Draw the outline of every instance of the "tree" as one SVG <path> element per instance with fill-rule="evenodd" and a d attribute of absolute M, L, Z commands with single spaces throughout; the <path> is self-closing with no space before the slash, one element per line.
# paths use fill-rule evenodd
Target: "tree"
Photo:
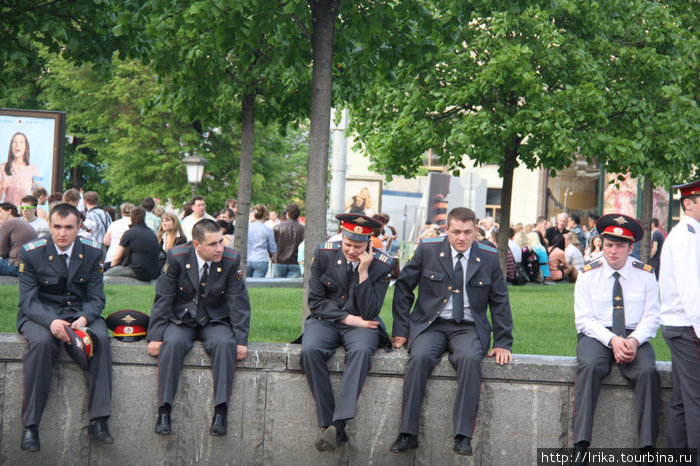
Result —
<path fill-rule="evenodd" d="M 626 31 L 632 23 L 643 21 L 652 11 L 646 10 L 643 18 L 628 16 L 630 6 L 633 11 L 642 10 L 647 2 L 627 1 L 624 8 L 617 2 L 595 3 L 573 1 L 554 3 L 472 2 L 468 5 L 436 10 L 432 38 L 437 49 L 419 64 L 407 63 L 395 69 L 377 68 L 385 79 L 377 79 L 366 89 L 364 105 L 353 106 L 352 129 L 357 132 L 377 172 L 412 176 L 420 166 L 422 153 L 430 147 L 439 154 L 442 162 L 456 172 L 465 167 L 464 156 L 476 164 L 497 163 L 503 180 L 501 224 L 507 226 L 510 221 L 513 169 L 521 163 L 529 168 L 546 167 L 554 172 L 569 165 L 577 149 L 590 160 L 597 158 L 610 169 L 631 165 L 629 158 L 636 136 L 627 128 L 614 127 L 614 120 L 631 109 L 620 108 L 618 93 L 633 94 L 640 82 L 616 80 L 610 69 L 609 45 L 616 31 Z M 681 33 L 682 26 L 651 21 L 654 37 Z M 499 232 L 499 250 L 504 273 L 508 238 L 507 227 Z M 681 65 L 677 50 L 668 52 L 676 55 L 675 64 Z"/>
<path fill-rule="evenodd" d="M 120 50 L 124 53 L 137 53 L 146 48 L 147 44 L 142 40 L 142 36 L 133 32 L 139 27 L 141 2 L 106 0 L 74 0 L 70 1 L 58 0 L 1 0 L 0 5 L 0 68 L 5 69 L 25 70 L 33 68 L 37 63 L 41 63 L 37 43 L 43 45 L 50 52 L 80 63 L 91 62 L 100 67 L 108 65 L 115 50 Z M 0 76 L 0 97 L 5 97 L 9 93 L 8 86 L 13 86 L 12 75 L 2 72 Z"/>

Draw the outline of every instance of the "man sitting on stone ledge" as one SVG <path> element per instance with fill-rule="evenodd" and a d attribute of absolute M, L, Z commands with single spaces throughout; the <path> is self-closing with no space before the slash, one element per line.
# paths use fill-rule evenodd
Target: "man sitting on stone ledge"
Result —
<path fill-rule="evenodd" d="M 472 455 L 471 439 L 477 415 L 482 376 L 481 361 L 486 353 L 501 365 L 512 360 L 512 319 L 507 287 L 496 250 L 476 241 L 476 216 L 470 209 L 459 207 L 450 211 L 447 218 L 446 237 L 423 239 L 402 271 L 395 285 L 393 308 L 394 319 L 392 337 L 394 347 L 400 348 L 407 344 L 410 354 L 404 377 L 400 434 L 391 447 L 391 452 L 402 453 L 418 447 L 418 435 L 421 407 L 428 377 L 446 350 L 450 353 L 449 359 L 457 371 L 457 394 L 453 411 L 454 437 L 453 452 L 463 455 Z M 491 326 L 487 319 L 487 307 L 490 308 L 494 337 L 493 349 L 488 352 L 491 340 Z M 419 285 L 419 294 L 412 312 L 415 286 Z"/>
<path fill-rule="evenodd" d="M 159 408 L 155 431 L 159 435 L 171 435 L 171 411 L 185 355 L 191 350 L 195 338 L 203 341 L 204 349 L 211 357 L 214 387 L 215 410 L 209 434 L 223 437 L 227 432 L 227 415 L 234 375 L 236 361 L 246 357 L 250 317 L 250 304 L 248 294 L 239 269 L 241 256 L 235 251 L 224 247 L 220 226 L 212 219 L 202 219 L 192 227 L 193 241 L 170 249 L 161 275 L 156 284 L 156 295 L 147 332 L 148 354 L 159 358 L 158 366 Z"/>
<path fill-rule="evenodd" d="M 341 214 L 336 217 L 342 224 L 342 242 L 328 242 L 316 249 L 311 267 L 308 303 L 311 312 L 305 322 L 301 353 L 301 364 L 315 400 L 319 427 L 325 430 L 315 444 L 319 451 L 335 450 L 337 446 L 349 440 L 345 428 L 348 420 L 354 418 L 356 402 L 371 366 L 371 356 L 380 343 L 390 349 L 390 340 L 379 315 L 388 285 L 393 262 L 388 256 L 371 247 L 370 239 L 373 228 L 382 226 L 379 222 L 363 215 L 355 214 Z M 327 362 L 339 345 L 344 345 L 346 351 L 344 371 L 337 403 L 334 399 Z"/>
<path fill-rule="evenodd" d="M 106 324 L 101 316 L 105 303 L 101 262 L 102 252 L 100 245 L 85 238 L 77 239 L 80 219 L 80 211 L 68 204 L 59 204 L 52 209 L 49 222 L 51 235 L 26 244 L 21 251 L 21 263 L 19 269 L 19 306 L 17 320 L 17 328 L 27 341 L 27 349 L 23 356 L 24 396 L 22 415 L 24 429 L 21 445 L 22 450 L 36 451 L 40 449 L 39 424 L 48 399 L 53 362 L 60 349 L 60 342 L 71 342 L 66 326 L 74 328 L 89 326 L 98 339 L 94 354 L 88 364 L 86 375 L 88 386 L 88 408 L 90 419 L 89 433 L 98 443 L 109 444 L 114 442 L 106 424 L 111 412 L 112 368 L 110 342 Z"/>
<path fill-rule="evenodd" d="M 575 290 L 575 320 L 578 336 L 576 352 L 578 361 L 576 376 L 573 418 L 573 438 L 576 458 L 586 458 L 585 452 L 591 441 L 594 412 L 603 379 L 610 371 L 613 360 L 617 363 L 622 375 L 633 383 L 637 402 L 639 444 L 642 451 L 654 448 L 659 426 L 660 380 L 656 369 L 655 352 L 649 340 L 655 336 L 660 320 L 658 288 L 653 268 L 629 257 L 633 248 L 632 243 L 642 240 L 643 228 L 634 218 L 619 214 L 608 214 L 600 217 L 595 227 L 603 238 L 603 259 L 587 264 L 577 280 Z"/>

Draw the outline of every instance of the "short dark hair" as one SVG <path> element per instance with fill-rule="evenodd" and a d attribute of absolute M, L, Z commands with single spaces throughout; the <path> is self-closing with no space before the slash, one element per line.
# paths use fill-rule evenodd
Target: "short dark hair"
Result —
<path fill-rule="evenodd" d="M 36 197 L 32 195 L 26 195 L 20 200 L 20 204 L 30 204 L 34 207 L 38 207 L 38 201 Z"/>
<path fill-rule="evenodd" d="M 32 194 L 36 197 L 38 198 L 42 196 L 48 196 L 48 194 L 47 190 L 43 187 L 41 187 L 41 186 L 34 190 Z"/>
<path fill-rule="evenodd" d="M 579 216 L 575 214 L 571 214 L 570 217 L 573 222 L 577 225 L 581 224 L 580 223 L 580 218 Z"/>
<path fill-rule="evenodd" d="M 616 236 L 606 235 L 601 235 L 604 244 L 606 240 L 618 243 L 624 243 L 629 245 L 633 245 L 633 240 L 620 237 Z"/>
<path fill-rule="evenodd" d="M 286 211 L 287 217 L 292 219 L 297 220 L 301 213 L 299 205 L 296 203 L 290 203 L 287 207 Z"/>
<path fill-rule="evenodd" d="M 682 208 L 684 212 L 686 209 L 684 203 L 685 200 L 688 199 L 692 201 L 694 203 L 696 202 L 695 199 L 696 198 L 700 197 L 700 194 L 692 194 L 694 195 L 682 196 L 680 199 L 681 204 L 681 208 Z"/>
<path fill-rule="evenodd" d="M 54 192 L 48 197 L 47 201 L 49 204 L 53 202 L 58 202 L 62 201 L 63 196 L 61 192 Z"/>
<path fill-rule="evenodd" d="M 61 218 L 66 218 L 70 216 L 70 215 L 74 215 L 78 221 L 79 224 L 81 217 L 80 211 L 74 206 L 70 204 L 66 203 L 59 203 L 54 206 L 51 210 L 49 215 L 49 219 L 56 215 Z"/>
<path fill-rule="evenodd" d="M 191 204 L 193 205 L 197 202 L 196 201 L 202 200 L 201 201 L 205 202 L 205 199 L 201 196 L 193 196 L 191 200 Z"/>
<path fill-rule="evenodd" d="M 93 191 L 89 191 L 84 194 L 84 201 L 92 205 L 97 205 L 99 202 L 99 197 L 97 193 Z"/>
<path fill-rule="evenodd" d="M 449 227 L 451 221 L 454 220 L 465 222 L 472 221 L 476 226 L 476 214 L 471 209 L 464 207 L 458 207 L 453 209 L 448 213 L 447 220 L 447 226 Z"/>
<path fill-rule="evenodd" d="M 145 197 L 142 202 L 141 206 L 148 212 L 151 212 L 155 206 L 155 202 L 153 198 L 151 197 Z"/>
<path fill-rule="evenodd" d="M 145 221 L 146 211 L 143 207 L 139 206 L 134 206 L 130 211 L 129 216 L 131 220 L 131 225 L 145 225 Z"/>
<path fill-rule="evenodd" d="M 659 220 L 656 218 L 652 218 L 651 223 L 654 227 L 658 228 L 659 226 Z"/>
<path fill-rule="evenodd" d="M 222 219 L 220 219 L 216 221 L 216 222 L 223 231 L 222 233 L 227 235 L 232 234 L 233 234 L 233 230 L 232 223 Z"/>
<path fill-rule="evenodd" d="M 7 202 L 2 202 L 4 203 L 0 203 L 0 209 L 7 211 L 9 211 L 13 217 L 19 217 L 19 213 L 17 207 L 13 203 Z"/>
<path fill-rule="evenodd" d="M 221 231 L 221 227 L 214 220 L 208 219 L 202 219 L 195 224 L 192 230 L 192 236 L 193 240 L 200 242 L 204 240 L 206 233 L 217 233 Z"/>
<path fill-rule="evenodd" d="M 233 210 L 227 207 L 225 207 L 220 211 L 220 215 L 222 215 L 225 213 L 226 213 L 232 218 L 236 217 L 233 211 Z"/>
<path fill-rule="evenodd" d="M 237 204 L 237 200 L 234 198 L 230 198 L 225 200 L 225 206 L 231 206 L 231 208 L 235 207 Z"/>
<path fill-rule="evenodd" d="M 63 203 L 69 203 L 76 202 L 76 203 L 80 201 L 80 193 L 77 189 L 73 188 L 71 188 L 64 192 L 62 199 Z"/>
<path fill-rule="evenodd" d="M 540 224 L 540 223 L 548 221 L 547 220 L 547 218 L 543 216 L 538 216 L 536 220 L 536 224 Z"/>

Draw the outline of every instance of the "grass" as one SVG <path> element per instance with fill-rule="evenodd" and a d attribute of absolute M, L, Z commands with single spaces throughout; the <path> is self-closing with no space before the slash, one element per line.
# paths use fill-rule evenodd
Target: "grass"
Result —
<path fill-rule="evenodd" d="M 569 356 L 575 356 L 576 336 L 574 321 L 574 311 L 573 284 L 561 284 L 554 286 L 538 286 L 510 287 L 511 306 L 514 322 L 514 353 Z M 251 288 L 249 292 L 252 310 L 250 340 L 257 342 L 290 342 L 300 334 L 302 325 L 301 314 L 304 290 L 295 288 Z M 149 313 L 154 299 L 154 290 L 152 286 L 106 285 L 106 306 L 103 316 L 120 309 L 133 309 Z M 15 332 L 15 325 L 18 294 L 16 286 L 6 285 L 0 287 L 0 332 Z M 653 342 L 658 361 L 670 361 L 670 352 L 659 330 Z M 389 287 L 382 309 L 381 316 L 390 332 L 392 323 L 391 308 L 393 297 L 393 287 Z"/>

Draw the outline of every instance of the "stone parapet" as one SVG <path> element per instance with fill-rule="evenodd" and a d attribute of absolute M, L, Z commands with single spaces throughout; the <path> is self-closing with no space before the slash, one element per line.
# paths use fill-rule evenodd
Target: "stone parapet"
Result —
<path fill-rule="evenodd" d="M 319 433 L 313 400 L 299 363 L 300 345 L 251 343 L 248 358 L 238 364 L 229 413 L 229 428 L 227 437 L 213 437 L 208 434 L 213 409 L 210 361 L 199 342 L 186 358 L 173 411 L 173 435 L 163 438 L 153 432 L 157 411 L 157 361 L 146 354 L 146 342 L 128 343 L 112 340 L 114 372 L 113 414 L 109 424 L 116 443 L 111 446 L 98 446 L 89 440 L 85 381 L 78 367 L 62 351 L 53 370 L 51 394 L 40 428 L 41 452 L 33 453 L 21 452 L 22 356 L 25 345 L 20 335 L 0 334 L 0 464 L 54 464 L 58 465 L 191 464 L 292 465 L 437 464 L 518 465 L 536 464 L 536 449 L 570 447 L 575 358 L 515 354 L 513 363 L 501 367 L 488 358 L 482 364 L 484 377 L 477 423 L 473 439 L 474 457 L 462 457 L 452 454 L 452 408 L 456 390 L 455 371 L 444 356 L 429 380 L 423 410 L 418 449 L 402 455 L 390 453 L 389 448 L 398 433 L 403 374 L 407 357 L 405 350 L 388 353 L 378 349 L 373 358 L 371 371 L 358 401 L 356 418 L 347 425 L 351 441 L 334 453 L 318 453 L 312 445 Z M 636 412 L 633 390 L 615 366 L 605 381 L 596 412 L 593 447 L 636 447 Z M 662 416 L 658 447 L 665 445 L 665 416 L 670 394 L 670 362 L 657 363 L 662 383 Z M 328 361 L 336 394 L 344 367 L 342 349 Z"/>

